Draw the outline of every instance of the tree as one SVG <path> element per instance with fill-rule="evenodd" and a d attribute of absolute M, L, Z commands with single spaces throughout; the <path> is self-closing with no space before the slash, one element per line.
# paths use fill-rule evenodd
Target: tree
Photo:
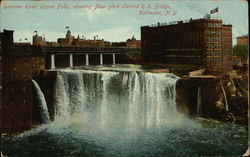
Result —
<path fill-rule="evenodd" d="M 233 56 L 240 56 L 244 64 L 247 60 L 248 58 L 248 45 L 246 44 L 242 44 L 240 45 L 235 45 L 233 48 Z"/>

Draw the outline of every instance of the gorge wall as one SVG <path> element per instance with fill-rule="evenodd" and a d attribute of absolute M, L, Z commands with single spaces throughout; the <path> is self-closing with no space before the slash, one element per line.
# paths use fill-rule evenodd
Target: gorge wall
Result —
<path fill-rule="evenodd" d="M 247 124 L 248 102 L 248 91 L 247 76 L 224 76 L 222 77 L 213 77 L 201 78 L 203 77 L 195 78 L 183 78 L 178 81 L 176 86 L 177 98 L 177 105 L 182 113 L 183 112 L 192 117 L 198 117 L 198 116 L 206 118 L 210 118 L 222 121 L 229 122 L 233 122 L 241 124 Z M 198 108 L 197 109 L 198 103 L 198 88 L 200 88 L 201 104 L 200 112 Z"/>

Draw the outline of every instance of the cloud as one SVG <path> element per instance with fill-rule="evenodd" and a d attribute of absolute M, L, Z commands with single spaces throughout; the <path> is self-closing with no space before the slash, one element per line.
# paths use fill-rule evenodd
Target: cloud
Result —
<path fill-rule="evenodd" d="M 98 16 L 102 14 L 102 11 L 101 10 L 97 10 L 87 9 L 89 10 L 85 10 L 75 11 L 70 14 L 74 17 L 72 18 L 82 18 L 84 17 L 91 21 L 95 20 L 99 17 Z"/>
<path fill-rule="evenodd" d="M 98 16 L 98 15 L 102 14 L 102 11 L 100 10 L 87 10 L 87 17 L 90 21 L 95 20 Z"/>

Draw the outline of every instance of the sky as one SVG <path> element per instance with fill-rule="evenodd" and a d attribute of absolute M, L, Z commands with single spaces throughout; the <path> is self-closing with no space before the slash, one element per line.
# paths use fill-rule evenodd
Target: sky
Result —
<path fill-rule="evenodd" d="M 57 41 L 57 38 L 65 37 L 67 26 L 75 37 L 79 36 L 83 36 L 87 39 L 93 39 L 94 35 L 98 35 L 98 38 L 113 42 L 118 41 L 124 41 L 134 35 L 136 39 L 140 40 L 140 26 L 151 25 L 158 23 L 168 23 L 174 21 L 202 18 L 213 9 L 218 8 L 218 12 L 211 15 L 214 18 L 218 18 L 222 19 L 224 24 L 232 24 L 233 28 L 233 44 L 236 44 L 236 37 L 239 36 L 248 34 L 248 5 L 246 0 L 31 0 L 27 1 L 21 0 L 4 0 L 1 5 L 0 16 L 0 30 L 2 33 L 3 29 L 14 30 L 14 42 L 23 41 L 26 37 L 30 43 L 35 30 L 40 35 L 44 35 L 47 41 Z M 75 5 L 88 6 L 88 8 L 81 8 L 79 9 L 73 8 Z M 119 5 L 119 8 L 115 8 L 109 9 L 108 5 L 112 4 L 116 6 Z M 41 6 L 54 6 L 54 8 L 46 9 L 41 9 Z M 144 14 L 149 12 L 160 13 L 160 15 L 156 15 Z M 28 6 L 35 6 L 35 8 L 25 8 L 26 4 Z M 58 8 L 58 6 L 68 6 L 69 8 Z M 96 8 L 96 5 L 101 6 L 105 6 L 105 8 Z M 128 5 L 140 8 L 125 8 L 129 6 Z M 23 8 L 14 8 L 20 6 Z"/>

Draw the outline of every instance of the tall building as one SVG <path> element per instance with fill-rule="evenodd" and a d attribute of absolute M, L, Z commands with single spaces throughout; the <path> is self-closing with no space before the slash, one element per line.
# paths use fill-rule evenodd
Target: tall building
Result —
<path fill-rule="evenodd" d="M 33 96 L 32 85 L 32 78 L 42 73 L 45 69 L 45 64 L 44 55 L 40 46 L 26 45 L 22 45 L 13 43 L 13 31 L 9 30 L 4 30 L 4 32 L 0 33 L 0 56 L 0 64 L 1 71 L 0 82 L 0 105 L 0 121 L 1 131 L 5 133 L 14 133 L 19 132 L 30 129 L 32 125 Z"/>
<path fill-rule="evenodd" d="M 222 28 L 222 47 L 223 45 L 222 49 L 223 63 L 221 63 L 225 66 L 222 68 L 226 71 L 224 72 L 231 71 L 233 68 L 232 51 L 232 25 L 223 25 Z"/>
<path fill-rule="evenodd" d="M 216 74 L 224 74 L 232 69 L 232 25 L 223 25 L 222 20 L 212 19 L 208 17 L 203 19 L 191 19 L 187 21 L 182 21 L 172 22 L 169 24 L 163 23 L 165 24 L 158 23 L 157 25 L 149 26 L 142 26 L 141 29 L 141 52 L 143 62 L 149 62 L 169 64 L 184 65 L 188 65 L 196 67 L 205 68 L 209 73 Z"/>

